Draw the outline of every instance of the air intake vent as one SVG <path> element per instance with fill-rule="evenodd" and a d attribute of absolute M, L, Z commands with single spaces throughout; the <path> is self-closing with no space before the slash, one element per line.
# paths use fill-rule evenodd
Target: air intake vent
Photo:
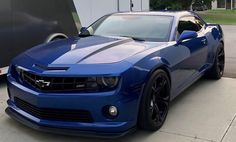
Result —
<path fill-rule="evenodd" d="M 91 116 L 90 112 L 85 110 L 81 110 L 57 109 L 43 108 L 39 108 L 24 101 L 16 97 L 14 99 L 16 106 L 23 110 L 24 111 L 40 119 L 48 120 L 61 121 L 78 122 L 84 122 L 89 123 L 93 122 L 92 116 Z"/>

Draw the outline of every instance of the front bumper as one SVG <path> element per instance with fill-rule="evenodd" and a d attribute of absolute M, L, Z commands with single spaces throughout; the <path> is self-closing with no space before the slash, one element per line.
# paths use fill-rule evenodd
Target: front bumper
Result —
<path fill-rule="evenodd" d="M 7 114 L 13 118 L 30 127 L 42 131 L 63 134 L 69 135 L 73 135 L 103 137 L 119 137 L 127 134 L 134 131 L 136 126 L 138 110 L 138 95 L 131 95 L 125 96 L 116 91 L 103 93 L 81 94 L 62 94 L 40 93 L 26 87 L 18 83 L 10 76 L 8 76 L 8 90 L 10 99 L 8 101 L 8 107 L 6 110 Z M 28 113 L 16 106 L 14 99 L 15 97 L 19 98 L 31 104 L 41 108 L 64 109 L 83 109 L 88 110 L 93 115 L 94 122 L 90 123 L 78 122 L 58 121 L 54 121 L 50 120 L 40 119 Z M 102 108 L 106 105 L 113 105 L 118 107 L 119 111 L 119 116 L 115 119 L 111 120 L 106 118 L 102 113 Z"/>
<path fill-rule="evenodd" d="M 33 129 L 44 132 L 59 134 L 66 135 L 78 136 L 91 137 L 108 138 L 115 138 L 122 137 L 128 134 L 132 133 L 136 131 L 136 127 L 134 127 L 126 131 L 122 132 L 110 133 L 91 131 L 82 131 L 78 129 L 65 129 L 53 127 L 43 126 L 37 124 L 20 115 L 12 109 L 9 106 L 5 111 L 10 117 L 23 124 Z"/>

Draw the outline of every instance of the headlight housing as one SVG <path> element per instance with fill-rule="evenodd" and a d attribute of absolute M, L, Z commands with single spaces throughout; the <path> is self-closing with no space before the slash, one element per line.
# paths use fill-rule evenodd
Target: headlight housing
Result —
<path fill-rule="evenodd" d="M 112 77 L 88 77 L 85 82 L 87 82 L 83 85 L 86 86 L 88 92 L 89 91 L 99 91 L 97 92 L 111 91 L 116 89 L 119 83 L 120 78 L 118 77 L 114 77 L 114 76 Z"/>
<path fill-rule="evenodd" d="M 116 86 L 117 86 L 119 78 L 117 77 L 101 77 L 103 78 L 99 78 L 102 80 L 98 82 L 100 83 L 104 86 L 107 87 L 112 88 Z"/>
<path fill-rule="evenodd" d="M 120 79 L 118 78 L 120 77 L 116 77 L 112 76 L 114 77 L 88 77 L 87 82 L 87 87 L 93 89 L 91 90 L 96 89 L 97 89 L 101 91 L 103 90 L 104 91 L 114 90 L 118 85 Z"/>
<path fill-rule="evenodd" d="M 110 90 L 115 89 L 118 85 L 119 81 L 119 77 L 97 77 L 97 81 L 96 81 L 98 85 L 100 88 L 101 89 L 106 89 Z"/>

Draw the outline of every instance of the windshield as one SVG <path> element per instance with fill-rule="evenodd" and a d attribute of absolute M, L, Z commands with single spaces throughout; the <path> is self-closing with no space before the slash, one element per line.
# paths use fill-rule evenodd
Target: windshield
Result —
<path fill-rule="evenodd" d="M 149 41 L 164 42 L 168 41 L 169 39 L 171 29 L 172 25 L 173 17 L 169 16 L 164 16 L 142 15 L 130 15 L 118 14 L 116 15 L 106 16 L 100 19 L 88 28 L 88 32 L 89 31 L 91 35 L 106 36 L 114 36 L 129 37 L 135 39 L 140 39 Z"/>

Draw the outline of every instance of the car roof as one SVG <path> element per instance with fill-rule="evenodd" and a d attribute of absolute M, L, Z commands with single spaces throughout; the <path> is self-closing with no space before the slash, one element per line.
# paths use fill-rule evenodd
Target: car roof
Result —
<path fill-rule="evenodd" d="M 141 12 L 122 12 L 112 14 L 114 15 L 124 15 L 122 14 L 127 15 L 151 15 L 164 16 L 168 16 L 179 17 L 187 15 L 195 15 L 194 12 L 186 11 L 149 11 L 143 12 L 143 11 Z"/>

